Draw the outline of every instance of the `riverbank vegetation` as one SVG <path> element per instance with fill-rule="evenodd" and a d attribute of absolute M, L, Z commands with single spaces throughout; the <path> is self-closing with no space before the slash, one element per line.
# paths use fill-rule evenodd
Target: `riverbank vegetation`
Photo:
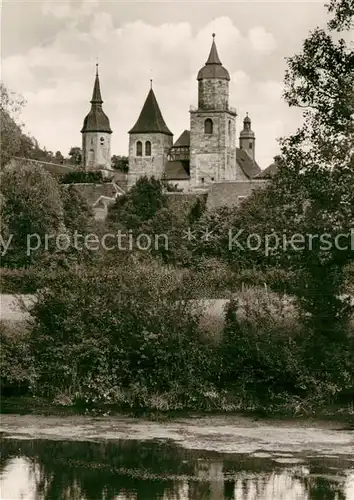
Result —
<path fill-rule="evenodd" d="M 143 178 L 111 208 L 106 222 L 98 224 L 73 185 L 64 190 L 53 178 L 33 166 L 3 171 L 1 175 L 2 241 L 13 235 L 12 245 L 2 261 L 7 270 L 2 277 L 6 292 L 33 292 L 36 297 L 25 331 L 13 332 L 8 325 L 1 325 L 1 379 L 4 393 L 11 394 L 21 391 L 63 406 L 93 409 L 121 408 L 166 411 L 189 410 L 218 411 L 261 411 L 311 415 L 319 408 L 338 403 L 353 413 L 354 381 L 354 338 L 352 293 L 354 252 L 350 245 L 342 246 L 344 235 L 351 236 L 354 225 L 354 49 L 347 40 L 354 13 L 348 2 L 331 2 L 332 17 L 327 30 L 315 29 L 304 43 L 302 53 L 289 59 L 283 95 L 290 106 L 305 108 L 303 126 L 292 135 L 281 140 L 277 174 L 265 188 L 254 193 L 238 207 L 207 211 L 204 200 L 197 197 L 192 204 L 177 207 L 170 203 L 163 181 Z M 169 245 L 139 249 L 58 250 L 55 237 L 63 234 L 70 239 L 77 229 L 82 235 L 124 232 L 133 236 L 167 235 Z M 218 331 L 211 331 L 203 318 L 204 298 L 228 298 L 224 320 Z M 47 247 L 27 255 L 24 247 L 28 233 L 36 233 L 41 240 L 49 233 L 54 235 Z M 276 236 L 326 235 L 326 246 L 319 237 L 302 239 L 298 246 L 275 244 Z M 263 243 L 272 235 L 271 246 L 250 247 L 246 237 L 255 233 Z M 236 244 L 230 245 L 229 228 L 246 229 Z M 245 283 L 254 287 L 248 294 L 242 293 Z"/>

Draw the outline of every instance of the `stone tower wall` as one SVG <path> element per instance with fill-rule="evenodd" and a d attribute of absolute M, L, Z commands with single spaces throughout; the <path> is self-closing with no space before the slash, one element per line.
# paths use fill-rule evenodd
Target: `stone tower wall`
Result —
<path fill-rule="evenodd" d="M 204 79 L 198 81 L 198 109 L 211 110 L 228 110 L 229 90 L 229 82 L 224 79 Z"/>
<path fill-rule="evenodd" d="M 239 141 L 239 147 L 247 152 L 254 161 L 255 159 L 255 137 L 253 136 L 246 136 L 244 137 L 240 136 Z"/>
<path fill-rule="evenodd" d="M 209 112 L 199 110 L 190 112 L 190 164 L 191 184 L 195 186 L 228 180 L 236 180 L 236 125 L 235 114 L 227 111 L 211 111 Z M 213 120 L 213 134 L 206 134 L 204 128 L 205 120 L 209 118 Z"/>
<path fill-rule="evenodd" d="M 105 132 L 83 132 L 82 137 L 83 165 L 85 170 L 90 170 L 111 169 L 111 138 L 109 133 Z"/>
<path fill-rule="evenodd" d="M 128 185 L 130 186 L 134 184 L 138 178 L 145 176 L 151 177 L 162 178 L 169 151 L 173 143 L 173 136 L 159 133 L 148 133 L 144 134 L 129 134 L 129 166 Z M 143 147 L 142 156 L 136 156 L 136 143 L 141 140 Z M 145 145 L 146 141 L 151 141 L 151 156 L 145 156 Z"/>

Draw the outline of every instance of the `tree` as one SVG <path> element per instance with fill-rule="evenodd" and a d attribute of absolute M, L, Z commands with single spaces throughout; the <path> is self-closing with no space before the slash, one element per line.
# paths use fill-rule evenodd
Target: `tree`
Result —
<path fill-rule="evenodd" d="M 298 293 L 303 306 L 310 313 L 315 331 L 329 337 L 334 337 L 343 330 L 352 312 L 347 303 L 338 297 L 344 292 L 345 276 L 344 269 L 354 257 L 349 244 L 346 249 L 335 243 L 342 233 L 349 235 L 354 224 L 354 51 L 352 45 L 332 30 L 340 32 L 353 26 L 354 8 L 351 1 L 343 0 L 339 2 L 330 1 L 329 11 L 334 17 L 328 22 L 328 30 L 315 29 L 304 42 L 302 53 L 289 59 L 285 80 L 285 98 L 289 105 L 304 108 L 304 124 L 295 134 L 281 141 L 281 164 L 278 178 L 272 188 L 273 194 L 275 189 L 297 196 L 303 203 L 292 220 L 304 234 L 328 234 L 332 243 L 331 248 L 324 249 L 318 240 L 310 249 L 308 245 L 300 255 L 290 258 L 300 270 L 301 279 Z"/>
<path fill-rule="evenodd" d="M 127 156 L 113 155 L 111 159 L 111 164 L 113 169 L 119 170 L 125 173 L 128 173 L 129 169 L 129 159 Z"/>
<path fill-rule="evenodd" d="M 349 27 L 353 21 L 353 9 L 342 10 L 348 2 L 343 1 L 338 3 L 332 2 L 329 10 L 334 16 L 330 22 L 327 30 L 315 29 L 304 42 L 302 52 L 288 59 L 288 69 L 285 76 L 284 96 L 289 105 L 303 109 L 303 124 L 296 132 L 280 141 L 281 154 L 277 159 L 278 173 L 265 189 L 258 190 L 228 217 L 229 228 L 244 230 L 231 249 L 226 232 L 207 245 L 212 253 L 219 252 L 229 260 L 243 266 L 287 271 L 291 277 L 291 291 L 298 299 L 305 313 L 304 317 L 314 338 L 332 340 L 346 337 L 348 324 L 352 311 L 348 303 L 343 297 L 346 287 L 346 268 L 354 258 L 350 243 L 350 236 L 354 223 L 354 53 L 351 43 L 345 41 L 345 33 L 340 36 L 332 28 Z M 347 246 L 343 248 L 345 234 Z M 248 236 L 255 235 L 250 243 Z"/>
<path fill-rule="evenodd" d="M 24 105 L 24 100 L 13 92 L 11 92 L 0 82 L 0 110 L 1 144 L 1 166 L 4 167 L 13 156 L 23 156 L 28 157 L 29 153 L 33 147 L 33 140 L 22 131 L 22 126 L 18 121 L 21 110 Z"/>
<path fill-rule="evenodd" d="M 55 156 L 55 158 L 54 156 L 56 162 L 62 164 L 64 163 L 64 157 L 60 151 L 58 151 L 60 150 L 56 151 Z"/>
<path fill-rule="evenodd" d="M 61 186 L 61 192 L 64 214 L 64 223 L 67 230 L 71 232 L 77 230 L 81 233 L 88 232 L 93 223 L 93 211 L 81 194 L 73 184 Z"/>
<path fill-rule="evenodd" d="M 70 162 L 73 165 L 80 165 L 82 162 L 82 151 L 80 147 L 71 147 L 70 152 L 69 150 Z"/>
<path fill-rule="evenodd" d="M 55 251 L 55 238 L 59 233 L 64 232 L 64 219 L 63 206 L 60 193 L 59 186 L 53 177 L 39 166 L 26 163 L 12 167 L 7 167 L 1 174 L 0 183 L 3 200 L 2 219 L 6 221 L 5 228 L 11 239 L 8 250 L 2 258 L 2 264 L 14 267 L 23 267 L 32 264 L 45 254 Z M 48 245 L 46 245 L 46 235 L 48 239 Z M 7 238 L 5 232 L 2 237 Z M 29 247 L 33 248 L 29 253 Z"/>
<path fill-rule="evenodd" d="M 153 218 L 160 209 L 166 205 L 166 198 L 164 194 L 163 185 L 161 181 L 153 177 L 149 178 L 145 176 L 138 179 L 136 183 L 126 195 L 119 197 L 109 211 L 108 218 L 111 223 L 118 223 L 128 229 L 138 229 L 146 222 Z"/>

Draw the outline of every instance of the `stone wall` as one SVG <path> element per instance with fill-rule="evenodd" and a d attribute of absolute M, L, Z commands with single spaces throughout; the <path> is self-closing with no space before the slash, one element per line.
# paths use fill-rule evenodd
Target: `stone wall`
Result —
<path fill-rule="evenodd" d="M 173 136 L 159 133 L 151 133 L 149 134 L 130 134 L 129 139 L 129 165 L 128 186 L 134 185 L 137 179 L 145 175 L 149 177 L 154 176 L 159 179 L 163 176 L 168 153 L 173 143 Z M 141 141 L 143 146 L 143 156 L 136 156 L 136 145 L 138 141 Z M 145 141 L 151 141 L 151 156 L 145 156 Z"/>
<path fill-rule="evenodd" d="M 190 112 L 190 165 L 191 185 L 196 186 L 215 182 L 219 182 L 236 179 L 236 133 L 235 114 L 227 111 L 204 111 L 198 110 Z M 205 120 L 209 118 L 213 121 L 213 134 L 205 134 L 204 129 Z"/>
<path fill-rule="evenodd" d="M 111 169 L 111 148 L 110 144 L 111 140 L 109 133 L 97 132 L 85 132 L 82 137 L 83 163 L 85 170 L 95 170 L 103 168 L 107 169 Z"/>
<path fill-rule="evenodd" d="M 205 110 L 228 110 L 229 88 L 229 82 L 224 79 L 204 79 L 198 81 L 198 108 Z"/>

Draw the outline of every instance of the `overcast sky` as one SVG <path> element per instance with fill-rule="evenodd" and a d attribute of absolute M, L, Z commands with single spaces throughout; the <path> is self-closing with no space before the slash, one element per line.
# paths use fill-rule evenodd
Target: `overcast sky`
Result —
<path fill-rule="evenodd" d="M 89 112 L 95 71 L 95 64 L 98 59 L 104 109 L 110 120 L 112 131 L 112 154 L 128 154 L 128 131 L 136 121 L 149 89 L 152 77 L 155 93 L 167 125 L 172 131 L 176 140 L 182 131 L 189 128 L 189 106 L 197 104 L 197 73 L 207 60 L 214 31 L 220 59 L 231 75 L 230 90 L 230 105 L 236 107 L 238 115 L 238 136 L 246 111 L 250 115 L 256 136 L 256 158 L 262 169 L 268 165 L 278 151 L 277 138 L 294 130 L 299 122 L 299 112 L 289 108 L 282 99 L 282 84 L 286 65 L 285 58 L 300 51 L 303 40 L 312 28 L 325 25 L 327 17 L 323 2 L 312 0 L 301 2 L 286 0 L 279 2 L 202 2 L 190 1 L 136 2 L 85 0 L 4 1 L 2 8 L 2 79 L 8 88 L 22 94 L 28 102 L 21 116 L 28 132 L 37 138 L 41 146 L 53 151 L 61 150 L 66 156 L 71 146 L 81 145 L 81 129 L 84 117 Z"/>

